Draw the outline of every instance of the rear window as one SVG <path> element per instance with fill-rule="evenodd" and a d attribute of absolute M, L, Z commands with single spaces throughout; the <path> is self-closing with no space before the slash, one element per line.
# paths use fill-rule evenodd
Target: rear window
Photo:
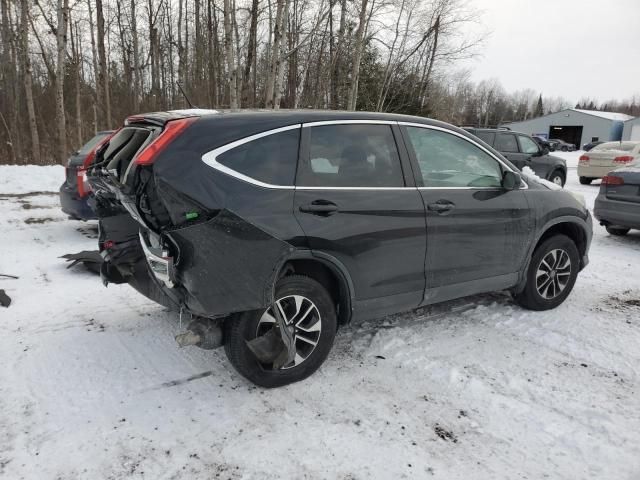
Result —
<path fill-rule="evenodd" d="M 216 158 L 217 162 L 237 172 L 264 183 L 282 186 L 293 186 L 298 155 L 300 129 L 297 128 L 259 138 L 248 142 L 220 154 Z"/>
<path fill-rule="evenodd" d="M 82 147 L 78 152 L 78 154 L 83 155 L 87 155 L 99 142 L 110 134 L 110 132 L 102 132 L 97 134 L 93 137 L 85 144 Z"/>

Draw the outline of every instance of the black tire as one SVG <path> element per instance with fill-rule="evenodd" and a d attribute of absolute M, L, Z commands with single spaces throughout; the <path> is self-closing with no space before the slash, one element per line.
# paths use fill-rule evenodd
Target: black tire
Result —
<path fill-rule="evenodd" d="M 568 237 L 564 235 L 554 235 L 538 245 L 533 254 L 526 273 L 526 283 L 524 289 L 519 293 L 514 296 L 517 303 L 527 309 L 538 311 L 553 309 L 562 303 L 570 293 L 575 283 L 580 266 L 580 259 L 578 250 L 574 242 Z M 538 290 L 536 275 L 543 259 L 554 250 L 561 250 L 567 253 L 570 263 L 570 269 L 568 279 L 565 285 L 557 296 L 550 298 L 545 298 Z"/>
<path fill-rule="evenodd" d="M 282 278 L 277 284 L 275 290 L 275 299 L 282 299 L 292 295 L 300 295 L 308 299 L 316 305 L 320 317 L 321 327 L 316 346 L 306 358 L 298 365 L 273 371 L 270 365 L 262 365 L 246 345 L 246 341 L 256 338 L 259 324 L 264 310 L 243 312 L 232 316 L 225 321 L 225 352 L 230 362 L 239 373 L 258 386 L 269 388 L 282 386 L 303 380 L 315 372 L 326 359 L 332 347 L 336 333 L 337 325 L 335 306 L 328 292 L 320 283 L 306 276 L 293 275 Z"/>
<path fill-rule="evenodd" d="M 559 185 L 563 187 L 564 187 L 566 180 L 565 175 L 562 170 L 558 169 L 553 171 L 551 175 L 549 177 L 549 181 L 550 181 Z M 555 180 L 557 179 L 558 181 Z"/>
<path fill-rule="evenodd" d="M 561 146 L 561 150 L 562 152 L 566 152 L 568 151 L 568 147 L 564 146 L 562 148 Z"/>
<path fill-rule="evenodd" d="M 579 179 L 580 184 L 584 185 L 588 185 L 592 183 L 593 179 L 594 178 L 580 176 Z"/>
<path fill-rule="evenodd" d="M 628 234 L 630 230 L 630 228 L 621 227 L 607 226 L 606 227 L 605 226 L 606 230 L 609 234 L 616 236 L 624 236 Z"/>

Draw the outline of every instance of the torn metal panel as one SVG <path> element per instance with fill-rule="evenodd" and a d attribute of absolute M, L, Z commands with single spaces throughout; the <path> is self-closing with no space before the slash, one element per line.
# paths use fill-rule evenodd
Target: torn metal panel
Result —
<path fill-rule="evenodd" d="M 189 310 L 210 316 L 263 308 L 270 305 L 276 270 L 294 249 L 290 244 L 274 237 L 227 210 L 223 210 L 219 215 L 209 221 L 172 231 L 166 234 L 180 247 L 179 263 L 175 266 L 176 281 L 188 292 L 185 302 Z"/>

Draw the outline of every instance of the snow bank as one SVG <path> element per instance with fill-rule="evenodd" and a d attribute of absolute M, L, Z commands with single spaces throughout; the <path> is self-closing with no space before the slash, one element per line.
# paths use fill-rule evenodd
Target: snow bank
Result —
<path fill-rule="evenodd" d="M 47 166 L 25 165 L 10 165 L 8 166 L 0 166 L 0 193 L 9 194 L 14 194 L 27 193 L 36 189 L 42 191 L 58 191 L 65 178 L 65 170 L 63 166 L 57 165 Z"/>

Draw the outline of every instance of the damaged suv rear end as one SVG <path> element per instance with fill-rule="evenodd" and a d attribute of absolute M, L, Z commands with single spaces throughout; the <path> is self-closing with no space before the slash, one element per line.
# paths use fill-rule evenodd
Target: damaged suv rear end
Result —
<path fill-rule="evenodd" d="M 225 118 L 213 111 L 187 110 L 147 114 L 128 118 L 122 128 L 97 153 L 88 175 L 97 199 L 96 209 L 100 220 L 99 248 L 104 259 L 101 276 L 104 283 L 128 283 L 145 296 L 171 309 L 190 314 L 198 319 L 190 327 L 191 333 L 178 338 L 184 344 L 197 343 L 209 349 L 222 343 L 222 319 L 234 313 L 259 311 L 268 308 L 274 296 L 274 288 L 285 262 L 304 236 L 291 212 L 294 179 L 301 126 L 283 128 L 281 136 L 261 145 L 262 153 L 276 162 L 264 164 L 265 178 L 291 188 L 262 188 L 259 197 L 253 193 L 254 185 L 220 172 L 225 168 L 216 161 L 236 140 L 257 137 L 270 127 L 268 118 Z M 307 341 L 314 348 L 320 334 L 309 323 L 314 316 L 309 315 L 293 328 L 282 328 L 284 334 L 264 336 L 247 351 L 245 344 L 242 359 L 234 352 L 227 351 L 236 367 L 252 355 L 269 364 L 265 378 L 262 365 L 257 372 L 239 370 L 252 380 L 265 386 L 275 386 L 293 381 L 286 376 L 286 369 L 300 363 L 314 353 L 314 364 L 321 364 L 329 351 L 308 350 L 304 359 L 296 348 L 284 348 L 287 343 Z M 255 327 L 263 330 L 285 320 L 283 316 L 302 315 L 300 301 L 292 297 L 273 312 L 264 312 L 267 322 Z M 314 368 L 305 368 L 306 375 L 295 377 L 296 381 L 313 372 Z M 305 336 L 304 326 L 309 324 L 313 330 Z M 336 318 L 332 331 L 324 332 L 333 340 Z M 301 341 L 291 334 L 299 328 Z M 227 328 L 227 341 L 234 332 Z M 315 303 L 332 301 L 321 297 Z M 213 161 L 219 168 L 210 168 Z"/>

